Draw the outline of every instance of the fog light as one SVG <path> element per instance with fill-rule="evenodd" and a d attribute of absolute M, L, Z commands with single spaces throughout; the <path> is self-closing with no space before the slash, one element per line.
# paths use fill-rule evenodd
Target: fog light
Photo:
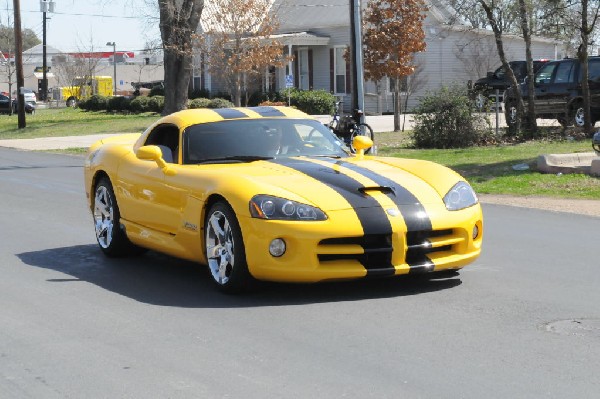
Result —
<path fill-rule="evenodd" d="M 273 240 L 270 244 L 269 249 L 270 254 L 275 257 L 279 257 L 283 255 L 285 253 L 286 249 L 286 245 L 284 240 L 280 238 L 278 238 Z"/>
<path fill-rule="evenodd" d="M 476 224 L 473 229 L 472 236 L 472 237 L 474 240 L 478 237 L 479 233 L 479 229 L 477 224 Z"/>

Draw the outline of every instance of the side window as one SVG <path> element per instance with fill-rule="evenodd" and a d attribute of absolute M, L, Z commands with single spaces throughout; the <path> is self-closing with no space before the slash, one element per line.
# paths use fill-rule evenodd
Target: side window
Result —
<path fill-rule="evenodd" d="M 556 68 L 556 72 L 554 80 L 554 83 L 566 83 L 573 82 L 574 79 L 573 74 L 573 67 L 574 63 L 569 61 L 565 61 L 558 64 Z"/>
<path fill-rule="evenodd" d="M 179 130 L 177 126 L 168 124 L 156 126 L 148 136 L 145 145 L 155 145 L 161 148 L 165 162 L 172 163 L 178 163 L 179 145 Z"/>
<path fill-rule="evenodd" d="M 553 73 L 557 65 L 556 63 L 550 63 L 552 64 L 547 64 L 539 70 L 535 77 L 535 83 L 538 84 L 550 83 Z"/>
<path fill-rule="evenodd" d="M 592 82 L 596 83 L 600 83 L 600 60 L 589 61 L 588 73 L 589 81 Z"/>

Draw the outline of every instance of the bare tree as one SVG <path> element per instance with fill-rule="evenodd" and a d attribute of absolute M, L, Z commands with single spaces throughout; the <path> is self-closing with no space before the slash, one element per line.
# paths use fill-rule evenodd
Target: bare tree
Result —
<path fill-rule="evenodd" d="M 94 46 L 91 38 L 88 47 L 84 49 L 80 47 L 77 53 L 60 55 L 53 58 L 53 64 L 56 78 L 58 84 L 61 88 L 62 94 L 68 106 L 74 106 L 79 99 L 87 97 L 98 92 L 94 78 L 100 58 L 95 55 Z"/>
<path fill-rule="evenodd" d="M 494 34 L 495 41 L 499 57 L 510 81 L 515 90 L 517 113 L 516 123 L 511 128 L 511 133 L 515 134 L 520 131 L 521 125 L 521 120 L 524 113 L 524 105 L 518 83 L 515 75 L 508 62 L 504 48 L 502 23 L 503 17 L 502 10 L 495 9 L 493 1 L 488 3 L 486 0 L 477 0 L 484 10 L 489 23 Z"/>
<path fill-rule="evenodd" d="M 406 117 L 408 107 L 408 103 L 411 96 L 423 88 L 427 82 L 427 77 L 424 73 L 424 69 L 425 65 L 422 61 L 417 60 L 414 65 L 414 70 L 412 74 L 406 77 L 406 83 L 404 89 L 404 105 L 402 110 L 403 116 L 401 131 L 405 131 Z"/>
<path fill-rule="evenodd" d="M 454 53 L 457 58 L 472 79 L 476 79 L 483 76 L 497 66 L 496 56 L 497 51 L 493 41 L 488 36 L 478 35 L 474 35 L 470 38 L 466 38 L 469 32 L 465 32 L 465 39 L 456 45 Z"/>
<path fill-rule="evenodd" d="M 535 90 L 533 82 L 534 82 L 534 70 L 531 46 L 530 16 L 532 12 L 529 12 L 524 0 L 518 0 L 521 23 L 521 28 L 525 44 L 526 53 L 527 73 L 528 106 L 528 125 L 527 127 L 531 135 L 534 136 L 537 134 L 537 123 L 535 115 Z M 516 91 L 519 89 L 515 86 Z"/>
<path fill-rule="evenodd" d="M 288 60 L 283 54 L 283 44 L 272 37 L 279 25 L 271 9 L 272 0 L 212 0 L 210 13 L 207 17 L 205 37 L 199 39 L 199 46 L 205 54 L 209 55 L 206 59 L 206 63 L 210 71 L 224 80 L 228 87 L 234 102 L 237 106 L 241 106 L 242 91 L 248 87 L 248 83 L 262 74 L 270 66 L 280 67 Z"/>
<path fill-rule="evenodd" d="M 5 70 L 6 82 L 8 85 L 8 97 L 11 97 L 13 81 L 15 73 L 14 63 L 11 59 L 11 54 L 14 54 L 14 33 L 12 29 L 0 29 L 0 66 Z M 12 109 L 12 103 L 9 107 L 9 115 L 12 115 L 13 107 Z M 10 26 L 10 18 L 8 13 L 7 16 L 7 25 Z M 5 57 L 3 51 L 7 52 L 8 58 Z"/>
<path fill-rule="evenodd" d="M 159 43 L 155 40 L 147 41 L 142 52 L 145 55 L 149 57 L 153 57 L 157 55 L 160 47 Z M 148 70 L 152 71 L 158 68 L 158 65 L 150 63 L 148 59 L 148 63 L 145 59 L 143 62 L 136 64 L 136 69 L 138 73 L 138 83 L 140 83 L 143 72 Z"/>
<path fill-rule="evenodd" d="M 593 127 L 592 122 L 590 107 L 589 73 L 588 56 L 589 47 L 594 29 L 597 23 L 600 12 L 600 1 L 581 0 L 580 2 L 573 5 L 579 15 L 580 19 L 579 24 L 577 24 L 581 40 L 578 49 L 577 53 L 581 68 L 581 80 L 583 100 L 584 122 L 585 122 L 584 129 L 587 134 L 591 136 Z"/>
<path fill-rule="evenodd" d="M 193 40 L 196 33 L 204 5 L 204 0 L 158 0 L 160 19 L 160 29 L 164 53 L 164 77 L 165 99 L 163 116 L 183 109 L 187 108 L 188 88 L 192 70 Z"/>

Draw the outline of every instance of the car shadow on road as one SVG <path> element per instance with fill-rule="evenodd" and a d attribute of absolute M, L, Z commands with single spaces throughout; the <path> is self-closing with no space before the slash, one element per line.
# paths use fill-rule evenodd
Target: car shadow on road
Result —
<path fill-rule="evenodd" d="M 181 260 L 150 251 L 140 257 L 118 258 L 106 258 L 95 245 L 80 245 L 76 246 L 41 250 L 16 254 L 22 262 L 28 265 L 60 272 L 71 277 L 60 276 L 46 280 L 51 283 L 63 284 L 82 281 L 90 283 L 140 302 L 163 306 L 209 308 L 221 308 L 279 306 L 397 297 L 422 294 L 453 288 L 461 284 L 458 274 L 444 277 L 404 277 L 381 279 L 366 279 L 343 282 L 327 282 L 315 284 L 299 284 L 263 283 L 257 289 L 242 295 L 226 295 L 219 292 L 213 285 L 207 268 L 195 263 Z"/>

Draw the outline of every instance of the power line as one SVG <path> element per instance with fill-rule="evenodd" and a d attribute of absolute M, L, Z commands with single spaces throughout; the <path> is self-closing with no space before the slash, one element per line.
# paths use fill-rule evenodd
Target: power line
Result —
<path fill-rule="evenodd" d="M 138 16 L 132 16 L 114 15 L 96 14 L 78 13 L 58 12 L 54 12 L 51 14 L 55 15 L 78 16 L 100 17 L 105 18 L 110 18 L 133 19 L 138 19 L 142 17 Z M 28 10 L 24 10 L 21 12 L 28 13 L 40 13 L 40 11 Z"/>

